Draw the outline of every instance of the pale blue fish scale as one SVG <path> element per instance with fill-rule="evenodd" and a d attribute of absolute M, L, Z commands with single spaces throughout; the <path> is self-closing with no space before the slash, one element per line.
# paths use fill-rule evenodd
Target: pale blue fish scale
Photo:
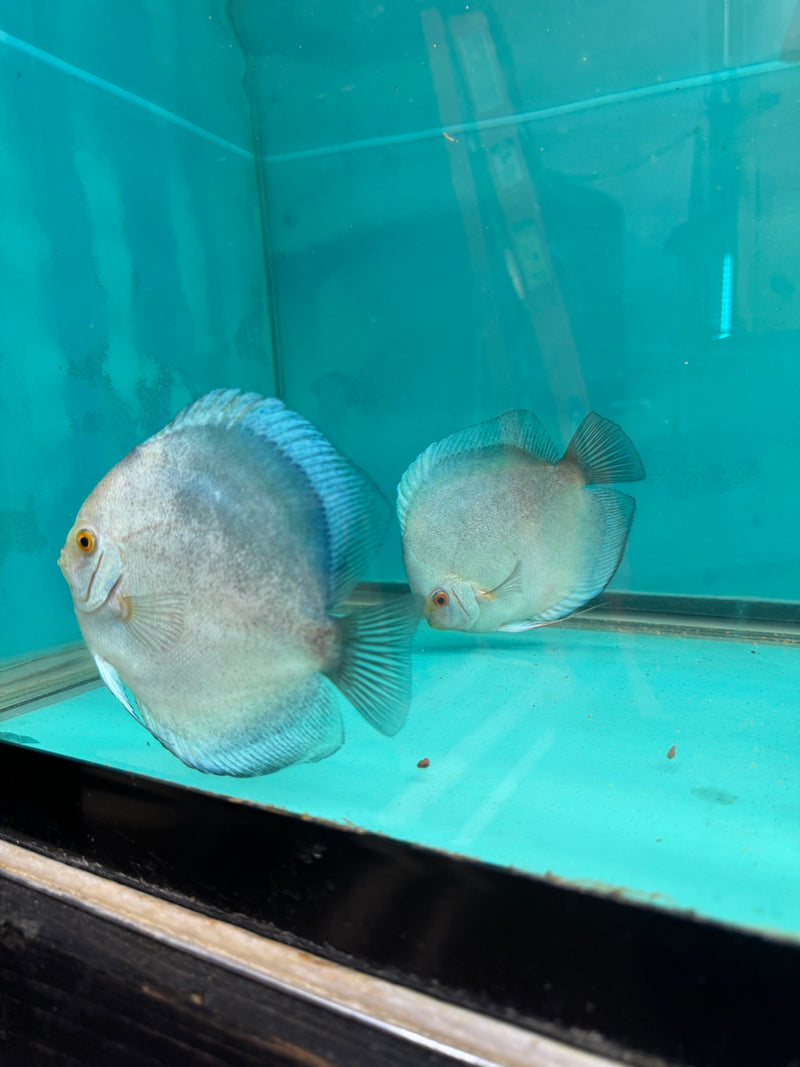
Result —
<path fill-rule="evenodd" d="M 635 448 L 616 424 L 593 413 L 586 415 L 561 459 L 537 417 L 519 409 L 458 432 L 430 445 L 407 469 L 398 487 L 397 508 L 403 534 L 404 560 L 412 589 L 426 599 L 426 616 L 433 626 L 480 631 L 506 628 L 517 630 L 550 622 L 576 610 L 604 588 L 614 574 L 624 551 L 635 505 L 632 498 L 603 484 L 641 479 L 645 474 Z M 497 492 L 507 475 L 506 491 Z M 516 572 L 519 580 L 507 581 Z"/>
<path fill-rule="evenodd" d="M 109 689 L 163 744 L 191 766 L 210 773 L 245 775 L 268 773 L 290 763 L 323 759 L 343 743 L 342 720 L 332 681 L 375 728 L 390 736 L 402 726 L 408 706 L 409 642 L 418 616 L 404 603 L 363 609 L 342 618 L 326 613 L 357 581 L 363 560 L 377 545 L 389 515 L 387 505 L 369 479 L 337 452 L 318 430 L 276 400 L 220 389 L 189 406 L 156 435 L 128 455 L 99 484 L 80 510 L 80 523 L 95 521 L 99 549 L 91 561 L 80 553 L 75 525 L 61 555 L 83 634 Z M 237 530 L 228 463 L 240 463 L 243 479 L 235 481 L 250 525 Z M 304 517 L 298 540 L 283 547 L 297 513 Z M 224 433 L 242 434 L 235 449 L 227 449 Z M 225 523 L 214 523 L 214 508 L 224 508 Z M 248 482 L 263 476 L 269 493 Z M 214 529 L 207 542 L 194 528 Z M 319 507 L 308 507 L 305 496 L 310 490 Z M 87 599 L 103 560 L 102 576 Z M 321 566 L 320 547 L 328 560 Z"/>

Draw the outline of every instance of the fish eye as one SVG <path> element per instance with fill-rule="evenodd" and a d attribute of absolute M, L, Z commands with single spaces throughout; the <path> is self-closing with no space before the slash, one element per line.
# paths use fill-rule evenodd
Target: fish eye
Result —
<path fill-rule="evenodd" d="M 96 545 L 96 540 L 94 535 L 89 529 L 81 529 L 76 536 L 76 543 L 81 552 L 88 555 L 93 551 Z"/>
<path fill-rule="evenodd" d="M 446 591 L 442 589 L 435 591 L 432 595 L 432 601 L 435 606 L 440 607 L 446 606 L 449 601 L 449 597 Z"/>

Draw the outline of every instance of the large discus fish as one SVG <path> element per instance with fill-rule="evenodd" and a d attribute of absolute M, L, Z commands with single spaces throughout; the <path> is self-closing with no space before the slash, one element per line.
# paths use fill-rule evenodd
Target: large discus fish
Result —
<path fill-rule="evenodd" d="M 343 744 L 342 715 L 332 681 L 377 730 L 392 736 L 404 723 L 409 699 L 409 645 L 416 619 L 409 599 L 344 613 L 341 604 L 357 581 L 366 557 L 379 545 L 388 517 L 388 506 L 370 480 L 339 454 L 319 431 L 276 399 L 218 389 L 189 406 L 164 429 L 132 451 L 108 473 L 83 504 L 58 560 L 70 588 L 80 628 L 106 685 L 132 715 L 185 764 L 205 772 L 236 776 L 266 774 L 296 762 L 321 760 Z"/>
<path fill-rule="evenodd" d="M 591 412 L 584 418 L 561 459 L 538 419 L 528 411 L 516 410 L 433 443 L 407 468 L 398 488 L 398 513 L 402 529 L 404 563 L 412 591 L 425 598 L 425 615 L 432 628 L 478 632 L 527 630 L 567 616 L 605 588 L 616 571 L 624 551 L 636 502 L 607 483 L 635 481 L 646 477 L 640 457 L 618 425 Z"/>

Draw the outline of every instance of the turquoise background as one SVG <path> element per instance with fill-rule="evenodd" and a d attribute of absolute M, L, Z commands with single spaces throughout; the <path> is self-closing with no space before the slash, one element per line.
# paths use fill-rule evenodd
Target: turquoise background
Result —
<path fill-rule="evenodd" d="M 796 600 L 800 587 L 797 486 L 800 296 L 799 89 L 800 25 L 796 2 L 682 4 L 643 9 L 639 3 L 380 5 L 169 4 L 124 0 L 110 8 L 69 0 L 36 5 L 0 0 L 0 302 L 0 470 L 0 597 L 11 623 L 1 631 L 0 656 L 18 655 L 78 637 L 70 602 L 53 562 L 79 505 L 106 469 L 192 398 L 223 384 L 280 394 L 376 478 L 390 498 L 405 467 L 428 442 L 515 405 L 534 409 L 562 445 L 588 408 L 620 422 L 639 448 L 648 472 L 617 589 Z M 403 578 L 396 533 L 372 577 Z"/>
<path fill-rule="evenodd" d="M 186 402 L 223 383 L 273 393 L 271 333 L 248 103 L 241 81 L 245 62 L 219 4 L 49 2 L 35 5 L 1 1 L 0 12 L 0 353 L 3 386 L 0 395 L 0 598 L 4 619 L 0 640 L 0 657 L 18 655 L 80 638 L 66 591 L 54 563 L 79 506 L 103 474 L 134 445 L 165 424 Z"/>
<path fill-rule="evenodd" d="M 800 595 L 800 497 L 795 470 L 800 436 L 800 4 L 793 0 L 644 4 L 631 0 L 419 4 L 215 2 L 0 0 L 0 660 L 79 639 L 68 592 L 54 561 L 81 502 L 116 461 L 191 400 L 219 385 L 281 395 L 373 476 L 391 499 L 402 471 L 431 440 L 515 406 L 535 410 L 562 447 L 588 409 L 620 422 L 640 451 L 649 477 L 634 487 L 639 509 L 614 589 L 736 598 L 796 601 Z M 7 719 L 3 738 L 406 838 L 460 853 L 796 937 L 800 809 L 795 647 L 550 630 L 509 639 L 434 635 L 423 626 L 416 635 L 414 701 L 405 731 L 387 742 L 347 712 L 348 744 L 330 760 L 251 782 L 204 778 L 172 759 L 101 690 Z M 370 577 L 402 580 L 398 532 L 394 529 Z"/>

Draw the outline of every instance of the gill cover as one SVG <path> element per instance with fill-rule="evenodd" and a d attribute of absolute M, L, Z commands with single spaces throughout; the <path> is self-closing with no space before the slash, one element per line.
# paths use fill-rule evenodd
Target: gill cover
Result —
<path fill-rule="evenodd" d="M 59 563 L 69 584 L 76 610 L 86 613 L 94 612 L 105 603 L 122 572 L 122 561 L 118 547 L 109 539 L 104 537 L 87 523 L 78 521 L 70 533 L 61 555 Z M 93 542 L 89 550 L 86 546 L 88 536 Z"/>

